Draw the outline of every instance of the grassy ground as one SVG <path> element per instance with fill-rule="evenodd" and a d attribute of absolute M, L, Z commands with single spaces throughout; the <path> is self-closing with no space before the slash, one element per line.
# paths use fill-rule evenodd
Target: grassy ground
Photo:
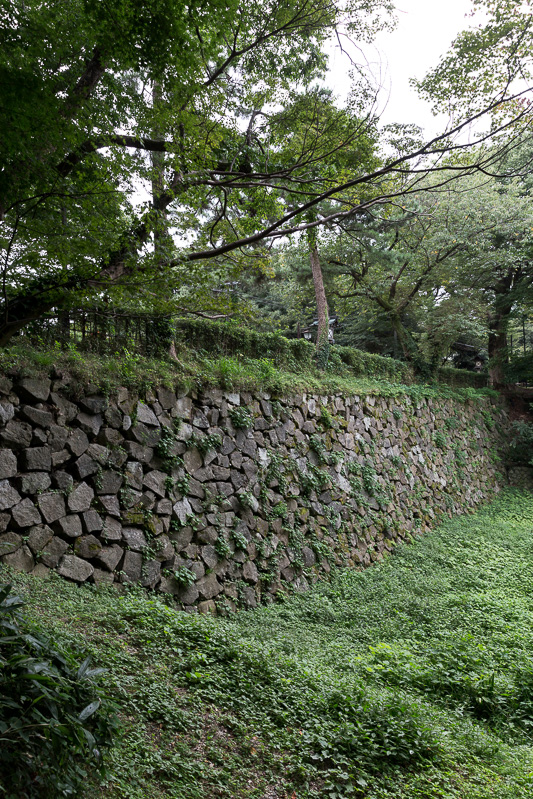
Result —
<path fill-rule="evenodd" d="M 281 799 L 361 797 L 375 799 L 531 799 L 533 791 L 533 496 L 511 492 L 476 514 L 455 519 L 423 538 L 401 547 L 390 559 L 364 572 L 346 572 L 302 595 L 289 598 L 283 603 L 222 619 L 181 614 L 157 599 L 134 589 L 120 596 L 108 589 L 78 588 L 55 577 L 44 582 L 24 575 L 15 577 L 19 589 L 27 598 L 31 617 L 39 619 L 57 641 L 83 649 L 108 669 L 100 687 L 117 702 L 123 731 L 110 755 L 107 783 L 87 787 L 86 799 L 201 799 L 205 797 Z"/>
<path fill-rule="evenodd" d="M 410 385 L 359 371 L 333 358 L 326 371 L 320 371 L 313 365 L 298 363 L 275 363 L 274 359 L 246 357 L 241 355 L 214 355 L 207 352 L 190 350 L 184 346 L 179 349 L 177 361 L 168 357 L 150 358 L 126 351 L 120 354 L 104 355 L 78 351 L 74 346 L 66 349 L 38 347 L 22 342 L 0 351 L 0 373 L 21 377 L 48 377 L 63 379 L 64 390 L 74 396 L 83 396 L 87 391 L 112 395 L 118 386 L 125 386 L 142 393 L 156 386 L 164 385 L 186 391 L 211 387 L 219 387 L 224 389 L 269 392 L 281 396 L 302 392 L 351 395 L 376 394 L 383 396 L 406 394 L 416 397 L 451 397 L 460 401 L 498 395 L 489 388 L 456 387 L 436 382 L 431 384 L 417 383 Z M 464 379 L 469 373 L 456 370 L 446 370 Z"/>

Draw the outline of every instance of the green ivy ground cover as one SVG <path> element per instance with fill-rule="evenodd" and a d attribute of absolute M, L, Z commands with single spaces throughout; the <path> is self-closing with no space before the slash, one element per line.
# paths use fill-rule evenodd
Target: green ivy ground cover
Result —
<path fill-rule="evenodd" d="M 104 786 L 87 786 L 86 799 L 200 799 L 204 797 L 238 797 L 254 799 L 363 797 L 382 799 L 531 799 L 533 788 L 533 495 L 507 491 L 498 501 L 474 514 L 454 519 L 423 538 L 402 546 L 388 560 L 363 572 L 343 572 L 304 595 L 287 597 L 285 602 L 222 619 L 183 614 L 136 589 L 119 596 L 109 589 L 78 588 L 55 577 L 44 581 L 17 575 L 17 590 L 26 597 L 30 614 L 61 644 L 75 647 L 108 669 L 99 688 L 116 702 L 122 728 L 108 761 L 108 775 Z"/>

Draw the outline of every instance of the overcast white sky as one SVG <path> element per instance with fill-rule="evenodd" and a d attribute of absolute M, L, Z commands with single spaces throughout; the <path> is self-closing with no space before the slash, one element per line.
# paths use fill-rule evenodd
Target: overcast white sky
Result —
<path fill-rule="evenodd" d="M 398 25 L 392 33 L 381 33 L 372 46 L 366 46 L 365 51 L 373 65 L 376 76 L 381 76 L 383 87 L 380 97 L 379 108 L 384 109 L 382 123 L 401 122 L 419 124 L 428 136 L 440 132 L 447 121 L 445 117 L 438 121 L 432 114 L 429 104 L 423 102 L 409 85 L 409 78 L 422 78 L 439 60 L 459 32 L 472 24 L 472 20 L 466 16 L 472 7 L 470 0 L 397 0 Z M 337 51 L 331 58 L 332 86 L 336 93 L 343 95 L 348 88 L 347 73 L 347 58 Z"/>

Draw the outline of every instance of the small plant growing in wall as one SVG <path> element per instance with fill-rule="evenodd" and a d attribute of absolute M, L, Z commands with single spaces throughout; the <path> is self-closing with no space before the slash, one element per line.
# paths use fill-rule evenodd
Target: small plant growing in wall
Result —
<path fill-rule="evenodd" d="M 245 407 L 237 406 L 230 410 L 229 415 L 234 428 L 243 430 L 251 428 L 253 423 L 253 418 L 250 412 Z"/>
<path fill-rule="evenodd" d="M 334 466 L 340 464 L 344 460 L 344 456 L 342 452 L 336 451 L 330 451 L 328 460 L 330 465 Z"/>
<path fill-rule="evenodd" d="M 173 572 L 174 579 L 183 587 L 188 587 L 196 581 L 197 577 L 195 573 L 191 570 L 185 566 L 182 566 Z"/>
<path fill-rule="evenodd" d="M 214 545 L 214 547 L 216 552 L 220 558 L 225 558 L 231 556 L 231 549 L 227 540 L 224 535 L 220 534 L 219 535 Z"/>
<path fill-rule="evenodd" d="M 377 476 L 375 471 L 373 467 L 369 465 L 364 465 L 361 471 L 362 481 L 364 489 L 370 496 L 374 496 L 376 492 L 378 487 L 377 480 Z"/>
<path fill-rule="evenodd" d="M 252 510 L 257 506 L 257 502 L 251 490 L 244 490 L 238 493 L 238 498 L 240 503 L 244 508 Z"/>
<path fill-rule="evenodd" d="M 327 462 L 327 453 L 325 445 L 320 435 L 315 434 L 310 437 L 309 442 L 309 446 L 312 451 L 318 456 L 319 460 L 323 462 Z"/>
<path fill-rule="evenodd" d="M 435 446 L 441 449 L 445 449 L 447 445 L 447 438 L 445 434 L 441 431 L 437 431 L 434 435 L 434 440 Z"/>
<path fill-rule="evenodd" d="M 232 532 L 232 539 L 237 550 L 246 551 L 248 546 L 248 542 L 246 538 L 242 532 L 235 528 Z"/>
<path fill-rule="evenodd" d="M 160 438 L 155 448 L 155 453 L 161 460 L 163 469 L 167 472 L 169 472 L 176 466 L 184 462 L 179 458 L 171 453 L 176 441 L 176 435 L 169 427 L 162 427 L 161 430 Z"/>
<path fill-rule="evenodd" d="M 222 437 L 218 434 L 207 434 L 203 436 L 194 433 L 187 442 L 187 448 L 190 449 L 196 447 L 203 456 L 204 456 L 210 451 L 218 449 L 222 444 Z"/>
<path fill-rule="evenodd" d="M 187 495 L 189 490 L 189 481 L 190 479 L 188 474 L 184 472 L 180 477 L 174 478 L 173 483 L 173 488 L 177 491 L 183 496 Z"/>
<path fill-rule="evenodd" d="M 321 425 L 326 429 L 331 429 L 335 427 L 335 422 L 334 418 L 328 409 L 324 405 L 321 408 L 320 416 L 318 420 Z"/>

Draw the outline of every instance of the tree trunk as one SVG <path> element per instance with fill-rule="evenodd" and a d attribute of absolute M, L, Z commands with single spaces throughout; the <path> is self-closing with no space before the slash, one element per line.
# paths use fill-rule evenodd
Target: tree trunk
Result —
<path fill-rule="evenodd" d="M 433 375 L 434 369 L 426 362 L 421 353 L 418 345 L 407 328 L 404 325 L 399 314 L 391 308 L 388 313 L 396 339 L 400 346 L 403 358 L 412 365 L 417 372 L 427 378 L 429 378 Z"/>
<path fill-rule="evenodd" d="M 166 209 L 162 209 L 154 227 L 154 250 L 156 263 L 161 268 L 169 259 L 169 246 L 171 237 L 169 233 Z M 154 208 L 158 207 L 165 188 L 165 156 L 163 152 L 152 151 L 150 155 L 152 167 L 152 175 L 151 179 L 152 189 L 152 203 Z M 156 80 L 152 88 L 152 101 L 154 109 L 161 105 L 162 94 L 160 85 Z M 155 128 L 152 137 L 156 140 L 164 140 L 159 129 Z"/>
<path fill-rule="evenodd" d="M 489 371 L 489 385 L 496 388 L 505 385 L 506 379 L 504 374 L 505 366 L 508 360 L 507 334 L 510 317 L 514 303 L 510 294 L 519 279 L 519 273 L 511 268 L 507 274 L 500 279 L 494 287 L 495 299 L 492 310 L 489 314 L 488 325 L 489 330 L 488 341 Z"/>
<path fill-rule="evenodd" d="M 505 385 L 506 381 L 504 373 L 505 364 L 508 360 L 507 333 L 510 314 L 512 310 L 512 303 L 496 303 L 498 304 L 489 318 L 488 354 L 489 358 L 489 386 L 496 388 Z"/>
<path fill-rule="evenodd" d="M 313 229 L 308 232 L 309 255 L 317 308 L 317 314 L 318 326 L 316 343 L 317 363 L 318 367 L 322 370 L 326 368 L 329 355 L 329 312 L 322 273 L 316 241 L 316 233 Z"/>

